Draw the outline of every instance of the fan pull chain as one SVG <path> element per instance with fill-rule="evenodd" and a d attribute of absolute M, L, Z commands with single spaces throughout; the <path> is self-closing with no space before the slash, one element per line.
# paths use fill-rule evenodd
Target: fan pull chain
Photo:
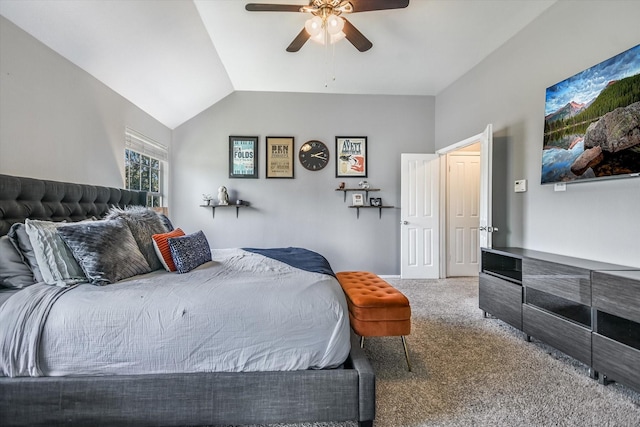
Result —
<path fill-rule="evenodd" d="M 324 33 L 324 50 L 325 81 L 324 87 L 328 89 L 330 79 L 334 83 L 336 79 L 335 72 L 335 44 L 330 42 L 331 38 L 325 26 Z M 331 49 L 331 51 L 328 50 Z"/>

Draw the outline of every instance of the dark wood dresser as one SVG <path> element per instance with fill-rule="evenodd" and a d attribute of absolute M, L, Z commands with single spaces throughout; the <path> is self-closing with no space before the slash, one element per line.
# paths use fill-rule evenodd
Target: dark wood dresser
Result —
<path fill-rule="evenodd" d="M 600 382 L 617 381 L 640 391 L 640 268 L 630 267 L 518 248 L 482 249 L 482 266 L 479 283 L 479 305 L 480 309 L 524 332 L 527 338 L 535 337 L 587 365 L 593 378 L 600 378 Z"/>

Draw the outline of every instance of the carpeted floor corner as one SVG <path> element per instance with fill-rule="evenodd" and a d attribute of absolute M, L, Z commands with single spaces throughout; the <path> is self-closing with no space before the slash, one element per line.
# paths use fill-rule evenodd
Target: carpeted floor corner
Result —
<path fill-rule="evenodd" d="M 414 280 L 386 279 L 409 298 L 412 309 L 412 334 L 407 338 L 413 371 L 407 371 L 400 337 L 369 338 L 365 342 L 365 350 L 376 372 L 377 413 L 374 427 L 533 426 L 584 427 L 595 426 L 640 427 L 640 393 L 618 384 L 604 386 L 589 378 L 586 366 L 538 341 L 527 342 L 522 333 L 496 319 L 484 318 L 478 307 L 478 278 L 462 278 L 439 280 Z M 277 425 L 281 427 L 357 427 L 357 422 L 340 423 L 310 423 Z"/>

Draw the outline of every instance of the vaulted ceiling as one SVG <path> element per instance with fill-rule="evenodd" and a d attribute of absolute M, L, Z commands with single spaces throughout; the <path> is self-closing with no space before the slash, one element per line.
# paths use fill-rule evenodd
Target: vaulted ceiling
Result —
<path fill-rule="evenodd" d="M 284 51 L 303 26 L 309 14 L 284 12 L 247 12 L 243 0 L 0 0 L 0 14 L 132 102 L 162 123 L 173 129 L 235 91 L 262 91 L 353 94 L 436 95 L 488 56 L 558 0 L 411 0 L 408 8 L 350 14 L 348 18 L 374 45 L 369 51 L 359 52 L 346 39 L 328 47 L 308 41 L 297 54 Z M 255 3 L 308 4 L 307 0 L 251 0 Z"/>

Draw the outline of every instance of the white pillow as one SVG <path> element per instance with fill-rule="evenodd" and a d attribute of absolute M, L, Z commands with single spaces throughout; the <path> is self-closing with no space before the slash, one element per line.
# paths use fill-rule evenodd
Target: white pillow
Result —
<path fill-rule="evenodd" d="M 45 283 L 60 286 L 65 286 L 88 281 L 85 274 L 68 247 L 56 231 L 60 226 L 71 225 L 66 223 L 33 220 L 25 219 L 25 228 L 30 241 L 33 247 L 35 257 Z"/>

